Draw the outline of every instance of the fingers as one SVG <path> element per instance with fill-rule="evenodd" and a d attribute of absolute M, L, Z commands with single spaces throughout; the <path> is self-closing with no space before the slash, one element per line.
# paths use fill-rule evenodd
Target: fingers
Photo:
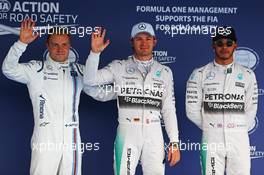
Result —
<path fill-rule="evenodd" d="M 102 52 L 110 43 L 110 40 L 109 39 L 105 41 L 104 40 L 106 34 L 106 30 L 101 27 L 100 27 L 92 33 L 91 39 L 91 43 L 92 51 L 96 53 Z"/>
<path fill-rule="evenodd" d="M 24 28 L 25 24 L 25 21 L 22 21 L 21 24 L 21 29 L 22 31 L 25 27 Z"/>
<path fill-rule="evenodd" d="M 99 29 L 92 33 L 92 38 L 95 38 L 93 39 L 100 37 L 101 36 L 101 32 L 102 28 L 100 26 Z"/>
<path fill-rule="evenodd" d="M 106 34 L 106 30 L 101 27 L 99 27 L 99 29 L 92 33 L 92 38 L 100 38 L 104 39 L 104 38 Z"/>
<path fill-rule="evenodd" d="M 102 32 L 102 28 L 101 30 L 101 35 L 102 33 L 101 37 L 104 38 L 106 34 L 106 30 L 104 28 Z"/>
<path fill-rule="evenodd" d="M 168 161 L 170 162 L 172 155 L 171 150 L 169 148 L 168 157 Z"/>
<path fill-rule="evenodd" d="M 104 43 L 103 50 L 110 44 L 110 40 L 109 39 Z"/>
<path fill-rule="evenodd" d="M 34 26 L 35 28 L 35 22 L 31 19 L 28 19 L 24 20 L 21 24 L 21 30 L 33 29 Z"/>
<path fill-rule="evenodd" d="M 180 159 L 180 153 L 178 149 L 177 150 L 173 149 L 175 150 L 171 149 L 170 149 L 169 153 L 171 156 L 170 160 L 167 160 L 170 162 L 170 166 L 172 166 L 176 165 L 177 161 L 178 163 Z"/>

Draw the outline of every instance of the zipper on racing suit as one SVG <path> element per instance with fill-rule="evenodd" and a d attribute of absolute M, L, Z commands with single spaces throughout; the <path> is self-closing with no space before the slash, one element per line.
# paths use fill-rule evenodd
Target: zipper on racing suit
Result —
<path fill-rule="evenodd" d="M 63 88 L 63 114 L 62 112 L 63 116 L 62 115 L 63 123 L 63 144 L 64 146 L 64 141 L 65 137 L 64 139 L 65 135 L 65 130 L 64 132 L 65 128 L 65 94 L 64 96 L 65 92 L 65 69 L 63 69 L 63 84 L 62 82 Z"/>
<path fill-rule="evenodd" d="M 226 89 L 226 85 L 228 85 L 228 83 L 227 83 L 232 73 L 232 70 L 231 73 L 229 72 L 228 71 L 229 68 L 228 67 L 224 70 L 225 78 L 223 88 L 223 96 L 225 96 L 227 88 Z M 229 139 L 226 139 L 226 126 L 229 124 L 227 122 L 227 125 L 226 125 L 226 121 L 225 116 L 226 118 L 225 107 L 223 110 L 223 126 L 224 124 L 223 131 L 224 138 L 225 150 L 227 147 L 227 140 Z M 225 104 L 226 101 L 224 97 L 223 103 L 224 102 L 223 104 Z M 231 66 L 231 71 L 232 69 L 233 63 Z M 226 120 L 228 121 L 228 119 Z"/>
<path fill-rule="evenodd" d="M 143 93 L 142 91 L 143 96 L 143 100 L 145 100 L 145 91 L 144 86 L 145 88 L 145 82 L 147 74 L 144 76 L 144 74 L 138 69 L 139 72 L 142 77 L 143 81 L 142 82 L 142 89 Z M 141 121 L 142 125 L 142 133 L 143 135 L 144 125 L 144 117 L 145 109 L 145 105 L 143 102 L 142 111 L 142 123 Z"/>

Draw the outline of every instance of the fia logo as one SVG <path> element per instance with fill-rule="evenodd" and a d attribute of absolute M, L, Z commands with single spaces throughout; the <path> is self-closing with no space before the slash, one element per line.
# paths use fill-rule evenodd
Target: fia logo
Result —
<path fill-rule="evenodd" d="M 11 5 L 9 1 L 5 0 L 0 0 L 0 12 L 7 12 L 11 9 Z"/>

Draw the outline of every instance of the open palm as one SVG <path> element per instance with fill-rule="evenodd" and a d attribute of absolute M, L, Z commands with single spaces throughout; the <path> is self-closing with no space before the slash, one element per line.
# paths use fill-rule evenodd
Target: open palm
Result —
<path fill-rule="evenodd" d="M 28 20 L 24 20 L 21 24 L 20 37 L 20 41 L 26 44 L 28 44 L 34 41 L 38 36 L 36 33 L 34 33 L 35 22 L 30 19 L 26 19 Z"/>
<path fill-rule="evenodd" d="M 92 34 L 91 43 L 92 51 L 95 53 L 99 53 L 101 52 L 109 45 L 110 41 L 111 40 L 108 40 L 104 41 L 105 36 L 106 32 L 106 29 L 102 30 L 102 28 L 100 28 L 97 32 L 93 32 Z"/>

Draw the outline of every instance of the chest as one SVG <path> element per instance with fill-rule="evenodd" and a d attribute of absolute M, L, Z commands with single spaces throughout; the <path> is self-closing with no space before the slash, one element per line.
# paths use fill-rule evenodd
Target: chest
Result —
<path fill-rule="evenodd" d="M 124 66 L 116 76 L 115 84 L 116 90 L 117 91 L 119 95 L 143 96 L 146 96 L 160 98 L 162 97 L 166 88 L 166 83 L 162 70 L 156 68 L 152 68 L 147 74 L 142 73 L 140 70 L 135 67 L 131 66 Z"/>
<path fill-rule="evenodd" d="M 235 71 L 231 73 L 224 73 L 212 71 L 208 71 L 203 74 L 202 89 L 204 98 L 209 99 L 218 97 L 219 99 L 233 97 L 241 98 L 245 96 L 248 83 L 247 79 L 245 75 L 243 72 Z"/>

